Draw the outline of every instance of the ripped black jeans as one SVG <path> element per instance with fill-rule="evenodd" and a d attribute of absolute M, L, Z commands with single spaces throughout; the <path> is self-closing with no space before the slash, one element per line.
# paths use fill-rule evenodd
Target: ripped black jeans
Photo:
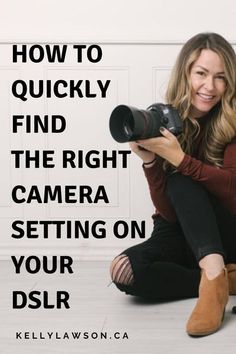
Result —
<path fill-rule="evenodd" d="M 200 279 L 200 269 L 198 263 L 200 259 L 209 254 L 216 253 L 220 254 L 224 257 L 225 263 L 236 263 L 236 215 L 232 215 L 220 204 L 216 198 L 210 195 L 201 185 L 190 178 L 178 173 L 174 173 L 168 177 L 167 188 L 167 193 L 176 212 L 178 221 L 174 223 L 166 221 L 163 217 L 159 216 L 155 219 L 153 232 L 149 239 L 122 252 L 122 255 L 126 255 L 129 259 L 133 274 L 134 281 L 130 285 L 116 284 L 119 289 L 129 294 L 151 299 L 167 300 L 194 297 L 198 297 L 198 291 Z"/>

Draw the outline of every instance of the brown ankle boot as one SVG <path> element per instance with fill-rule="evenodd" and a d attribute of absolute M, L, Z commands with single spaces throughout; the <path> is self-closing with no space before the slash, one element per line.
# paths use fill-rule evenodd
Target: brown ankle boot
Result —
<path fill-rule="evenodd" d="M 228 279 L 226 269 L 222 269 L 224 270 L 215 278 L 210 281 L 203 270 L 199 288 L 199 297 L 196 305 L 187 323 L 186 330 L 189 335 L 194 336 L 203 336 L 211 334 L 217 331 L 220 327 L 223 320 L 225 308 L 228 301 L 228 296 L 229 292 L 228 287 Z"/>
<path fill-rule="evenodd" d="M 229 288 L 229 295 L 236 295 L 236 265 L 235 263 L 231 263 L 231 264 L 226 265 L 227 273 L 228 271 Z"/>

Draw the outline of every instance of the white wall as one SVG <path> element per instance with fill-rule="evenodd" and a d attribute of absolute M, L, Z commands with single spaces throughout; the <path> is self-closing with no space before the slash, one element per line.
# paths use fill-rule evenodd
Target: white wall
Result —
<path fill-rule="evenodd" d="M 0 29 L 0 40 L 33 41 L 116 41 L 183 41 L 199 31 L 215 31 L 219 32 L 230 40 L 236 40 L 236 30 L 235 26 L 236 8 L 234 0 L 197 0 L 149 0 L 145 1 L 125 0 L 70 0 L 66 2 L 59 0 L 43 0 L 39 1 L 21 0 L 11 0 L 5 1 L 1 0 Z"/>
<path fill-rule="evenodd" d="M 120 103 L 130 104 L 141 108 L 157 101 L 163 101 L 164 93 L 170 69 L 183 42 L 197 32 L 206 31 L 215 31 L 221 33 L 232 43 L 236 43 L 236 28 L 235 24 L 236 6 L 234 1 L 157 1 L 150 1 L 140 4 L 134 1 L 68 1 L 66 5 L 64 1 L 46 1 L 34 2 L 26 1 L 1 1 L 0 26 L 0 42 L 1 48 L 0 67 L 1 125 L 0 136 L 1 148 L 0 152 L 1 174 L 0 227 L 1 231 L 0 246 L 0 253 L 2 257 L 13 254 L 47 254 L 64 253 L 78 255 L 84 259 L 101 259 L 110 258 L 122 249 L 141 240 L 131 239 L 117 240 L 112 234 L 112 226 L 116 220 L 146 220 L 147 238 L 151 230 L 151 216 L 153 209 L 148 193 L 148 189 L 140 166 L 140 162 L 135 156 L 131 156 L 128 169 L 61 169 L 60 164 L 60 154 L 63 149 L 79 150 L 117 150 L 128 149 L 127 144 L 117 144 L 109 135 L 108 122 L 110 113 L 115 106 Z M 35 184 L 42 186 L 46 184 L 88 184 L 92 186 L 104 184 L 107 189 L 110 201 L 109 205 L 66 205 L 60 206 L 55 204 L 39 205 L 34 203 L 27 205 L 17 205 L 11 201 L 11 190 L 16 183 L 28 186 Z M 11 83 L 19 77 L 24 79 L 79 80 L 79 79 L 102 80 L 111 79 L 111 85 L 106 99 L 84 100 L 68 99 L 29 99 L 25 104 L 11 95 Z M 18 241 L 11 238 L 11 224 L 14 219 L 31 220 L 76 220 L 88 220 L 92 222 L 98 219 L 106 220 L 107 237 L 103 240 L 90 239 L 70 240 L 66 239 L 58 240 L 52 234 L 47 241 L 41 237 L 36 240 L 23 239 Z M 68 44 L 68 55 L 64 64 L 49 64 L 46 60 L 39 64 L 13 64 L 11 56 L 13 43 L 52 43 Z M 12 114 L 57 114 L 63 114 L 67 120 L 67 131 L 61 135 L 51 134 L 13 134 L 11 124 Z M 15 169 L 10 154 L 11 149 L 55 149 L 57 166 L 53 169 Z M 87 61 L 79 64 L 75 62 L 72 47 L 73 43 L 99 43 L 103 51 L 103 59 L 99 64 L 92 64 Z"/>

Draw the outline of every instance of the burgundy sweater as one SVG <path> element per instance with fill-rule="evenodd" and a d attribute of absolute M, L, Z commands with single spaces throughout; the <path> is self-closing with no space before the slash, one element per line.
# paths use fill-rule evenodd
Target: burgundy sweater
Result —
<path fill-rule="evenodd" d="M 186 154 L 183 160 L 177 169 L 182 174 L 189 177 L 203 185 L 212 195 L 215 195 L 225 208 L 229 210 L 232 214 L 236 215 L 236 140 L 226 146 L 224 151 L 223 166 L 220 168 L 210 165 L 200 160 L 201 152 L 201 138 L 196 141 L 194 156 L 192 157 Z M 154 215 L 161 214 L 166 219 L 171 222 L 176 220 L 176 215 L 166 192 L 166 175 L 162 168 L 162 159 L 157 159 L 154 165 L 149 168 L 143 168 L 149 187 L 152 200 L 156 210 Z M 203 135 L 201 130 L 200 137 Z"/>

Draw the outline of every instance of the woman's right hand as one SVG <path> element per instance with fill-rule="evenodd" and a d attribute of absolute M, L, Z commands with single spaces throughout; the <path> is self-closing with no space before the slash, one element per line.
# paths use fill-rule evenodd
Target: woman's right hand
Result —
<path fill-rule="evenodd" d="M 142 159 L 143 163 L 148 163 L 154 160 L 156 155 L 154 153 L 143 148 L 135 142 L 130 142 L 129 145 L 132 151 L 136 154 Z"/>

